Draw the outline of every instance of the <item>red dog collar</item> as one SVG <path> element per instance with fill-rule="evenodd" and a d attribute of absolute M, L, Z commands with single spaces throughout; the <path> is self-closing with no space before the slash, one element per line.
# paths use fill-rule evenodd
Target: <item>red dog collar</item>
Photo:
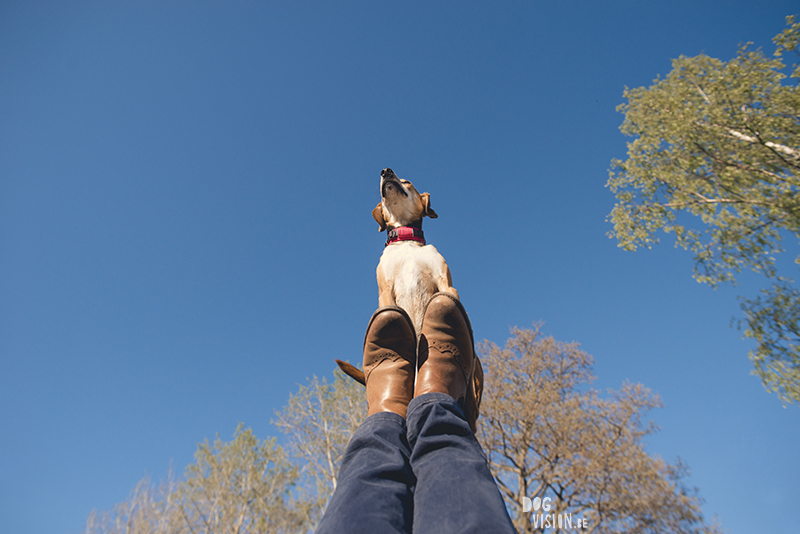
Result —
<path fill-rule="evenodd" d="M 419 242 L 424 245 L 426 244 L 423 231 L 418 228 L 407 226 L 403 226 L 388 230 L 387 235 L 387 239 L 385 245 L 386 246 L 396 242 L 410 240 Z"/>

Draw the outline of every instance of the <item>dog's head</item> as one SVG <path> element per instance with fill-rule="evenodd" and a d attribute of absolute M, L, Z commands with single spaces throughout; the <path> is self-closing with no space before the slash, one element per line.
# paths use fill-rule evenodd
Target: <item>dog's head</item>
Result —
<path fill-rule="evenodd" d="M 381 171 L 380 191 L 382 200 L 371 213 L 380 226 L 379 231 L 408 225 L 421 220 L 425 216 L 432 218 L 439 217 L 430 207 L 430 193 L 419 193 L 410 181 L 399 179 L 392 169 L 386 168 Z"/>

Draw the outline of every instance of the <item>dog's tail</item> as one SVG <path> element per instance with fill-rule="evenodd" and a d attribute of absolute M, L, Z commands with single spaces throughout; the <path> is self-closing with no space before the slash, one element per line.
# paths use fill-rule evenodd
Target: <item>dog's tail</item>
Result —
<path fill-rule="evenodd" d="M 365 376 L 364 372 L 354 366 L 350 363 L 335 359 L 336 363 L 343 372 L 355 380 L 365 386 Z"/>

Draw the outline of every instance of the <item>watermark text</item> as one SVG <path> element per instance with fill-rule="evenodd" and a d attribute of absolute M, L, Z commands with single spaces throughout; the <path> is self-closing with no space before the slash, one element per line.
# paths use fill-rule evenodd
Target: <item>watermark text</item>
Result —
<path fill-rule="evenodd" d="M 542 498 L 536 497 L 532 500 L 527 497 L 522 497 L 522 503 L 523 513 L 532 512 L 532 520 L 534 528 L 557 528 L 565 530 L 571 530 L 584 529 L 588 528 L 588 521 L 585 517 L 573 518 L 573 513 L 551 513 L 552 507 L 552 499 L 549 497 Z"/>

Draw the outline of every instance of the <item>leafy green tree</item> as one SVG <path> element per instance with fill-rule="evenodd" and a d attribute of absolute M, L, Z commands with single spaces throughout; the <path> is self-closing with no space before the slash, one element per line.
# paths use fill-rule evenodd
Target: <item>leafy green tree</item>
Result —
<path fill-rule="evenodd" d="M 676 244 L 694 253 L 696 279 L 713 287 L 723 283 L 733 283 L 744 268 L 764 274 L 771 283 L 756 300 L 742 299 L 744 334 L 758 343 L 750 356 L 765 386 L 785 402 L 800 402 L 800 292 L 793 278 L 779 272 L 775 257 L 784 250 L 784 240 L 800 240 L 800 89 L 796 83 L 787 82 L 782 57 L 787 52 L 800 53 L 800 24 L 790 15 L 786 29 L 774 39 L 777 48 L 773 58 L 743 45 L 735 58 L 727 62 L 703 55 L 675 59 L 672 71 L 663 79 L 657 78 L 652 86 L 624 90 L 627 101 L 618 108 L 626 115 L 620 131 L 635 138 L 628 146 L 628 160 L 613 160 L 608 185 L 618 200 L 608 219 L 615 225 L 610 233 L 624 249 L 632 250 L 657 244 L 659 230 L 676 235 Z M 791 77 L 800 78 L 800 67 L 796 63 Z"/>
<path fill-rule="evenodd" d="M 644 419 L 648 410 L 661 405 L 660 399 L 640 384 L 628 384 L 603 396 L 587 386 L 594 378 L 591 372 L 592 358 L 575 343 L 564 343 L 542 336 L 538 326 L 532 329 L 514 329 L 504 349 L 485 341 L 479 349 L 485 370 L 486 385 L 479 423 L 478 436 L 516 528 L 520 533 L 577 531 L 591 533 L 717 533 L 717 527 L 704 524 L 698 491 L 686 485 L 687 468 L 679 461 L 671 464 L 644 451 L 643 439 L 657 428 Z M 524 512 L 521 505 L 524 498 L 546 501 L 548 510 Z"/>

